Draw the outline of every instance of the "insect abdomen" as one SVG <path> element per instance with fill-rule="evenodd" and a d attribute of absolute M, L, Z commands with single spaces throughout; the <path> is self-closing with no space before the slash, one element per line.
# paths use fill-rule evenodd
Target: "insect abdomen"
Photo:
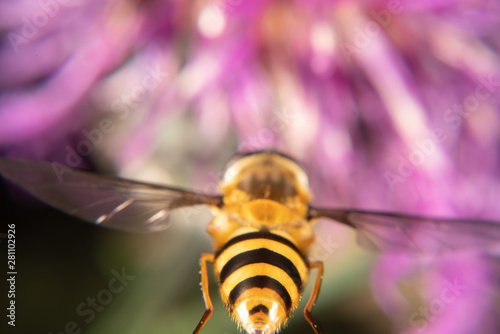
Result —
<path fill-rule="evenodd" d="M 292 312 L 298 305 L 302 291 L 308 276 L 308 262 L 294 244 L 286 238 L 270 232 L 252 232 L 243 234 L 233 238 L 221 249 L 216 254 L 214 266 L 219 280 L 221 295 L 224 303 L 237 322 L 248 332 L 265 329 L 264 333 L 272 333 L 279 329 L 287 320 Z"/>

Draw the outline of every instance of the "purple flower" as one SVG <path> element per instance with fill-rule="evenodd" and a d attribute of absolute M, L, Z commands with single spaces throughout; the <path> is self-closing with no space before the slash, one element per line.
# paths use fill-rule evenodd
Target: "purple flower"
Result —
<path fill-rule="evenodd" d="M 264 1 L 216 1 L 209 4 L 174 1 L 51 1 L 4 1 L 0 6 L 4 40 L 0 49 L 0 150 L 10 156 L 60 161 L 75 167 L 102 156 L 122 173 L 131 175 L 141 169 L 150 173 L 168 165 L 165 157 L 175 157 L 174 166 L 193 151 L 197 163 L 190 167 L 191 185 L 212 190 L 221 173 L 207 173 L 217 159 L 235 150 L 255 150 L 272 147 L 302 160 L 309 174 L 317 205 L 347 207 L 453 217 L 470 217 L 498 220 L 500 191 L 500 101 L 499 38 L 500 6 L 494 1 Z M 377 261 L 372 279 L 375 298 L 400 331 L 434 333 L 494 333 L 493 299 L 489 297 L 494 275 L 487 260 L 456 254 L 421 264 L 419 298 L 406 298 L 395 286 L 416 271 L 418 261 L 401 254 L 385 254 Z M 320 227 L 330 234 L 337 227 L 325 223 Z"/>

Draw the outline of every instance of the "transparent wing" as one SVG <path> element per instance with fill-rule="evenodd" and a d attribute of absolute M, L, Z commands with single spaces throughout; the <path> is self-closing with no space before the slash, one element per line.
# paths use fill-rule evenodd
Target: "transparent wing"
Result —
<path fill-rule="evenodd" d="M 348 225 L 356 229 L 358 242 L 361 246 L 373 250 L 400 250 L 431 254 L 446 251 L 454 251 L 467 249 L 490 252 L 496 254 L 500 253 L 500 222 L 496 222 L 476 220 L 467 220 L 432 218 L 384 212 L 374 212 L 358 210 L 328 209 L 310 208 L 309 213 L 310 218 L 328 218 Z"/>
<path fill-rule="evenodd" d="M 210 196 L 198 194 L 194 192 L 122 179 L 102 176 L 67 168 L 61 170 L 61 165 L 57 165 L 0 158 L 0 173 L 7 179 L 17 184 L 41 200 L 59 209 L 86 221 L 127 231 L 146 232 L 163 230 L 167 228 L 169 215 L 173 209 L 202 205 L 209 206 L 220 206 L 222 201 L 220 196 Z"/>

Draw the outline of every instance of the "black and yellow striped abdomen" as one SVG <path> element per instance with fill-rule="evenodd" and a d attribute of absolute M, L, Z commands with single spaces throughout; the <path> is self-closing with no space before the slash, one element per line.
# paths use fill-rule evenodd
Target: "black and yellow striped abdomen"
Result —
<path fill-rule="evenodd" d="M 288 239 L 282 236 L 267 231 L 265 232 L 252 232 L 239 235 L 229 240 L 215 255 L 214 268 L 219 281 L 222 300 L 232 315 L 246 329 L 250 326 L 261 326 L 271 333 L 279 329 L 289 317 L 291 312 L 297 307 L 304 286 L 307 280 L 309 271 L 307 261 L 296 246 Z"/>

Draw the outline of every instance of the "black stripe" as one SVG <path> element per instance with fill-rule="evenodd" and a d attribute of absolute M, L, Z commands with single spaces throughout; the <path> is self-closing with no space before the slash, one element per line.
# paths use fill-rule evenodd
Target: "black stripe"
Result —
<path fill-rule="evenodd" d="M 228 242 L 220 249 L 215 253 L 215 259 L 225 250 L 231 246 L 235 244 L 246 240 L 257 239 L 266 239 L 276 241 L 281 243 L 291 248 L 300 255 L 306 265 L 309 265 L 307 260 L 294 244 L 287 239 L 278 235 L 268 232 L 258 231 L 260 232 L 253 232 L 240 235 L 233 238 Z"/>
<path fill-rule="evenodd" d="M 254 314 L 259 312 L 263 312 L 264 314 L 269 315 L 269 310 L 265 305 L 259 304 L 250 310 L 249 313 L 250 316 Z"/>
<path fill-rule="evenodd" d="M 265 263 L 279 268 L 286 272 L 294 282 L 299 292 L 302 290 L 302 281 L 299 273 L 292 261 L 280 254 L 266 248 L 261 248 L 241 253 L 235 256 L 225 264 L 220 273 L 219 279 L 221 284 L 234 272 L 238 269 L 248 264 Z"/>
<path fill-rule="evenodd" d="M 229 295 L 229 302 L 232 307 L 240 295 L 247 290 L 253 288 L 267 288 L 273 290 L 280 295 L 284 302 L 287 312 L 291 309 L 291 298 L 288 292 L 283 285 L 276 280 L 270 277 L 266 276 L 255 276 L 246 279 L 241 282 L 235 286 L 232 290 Z"/>

